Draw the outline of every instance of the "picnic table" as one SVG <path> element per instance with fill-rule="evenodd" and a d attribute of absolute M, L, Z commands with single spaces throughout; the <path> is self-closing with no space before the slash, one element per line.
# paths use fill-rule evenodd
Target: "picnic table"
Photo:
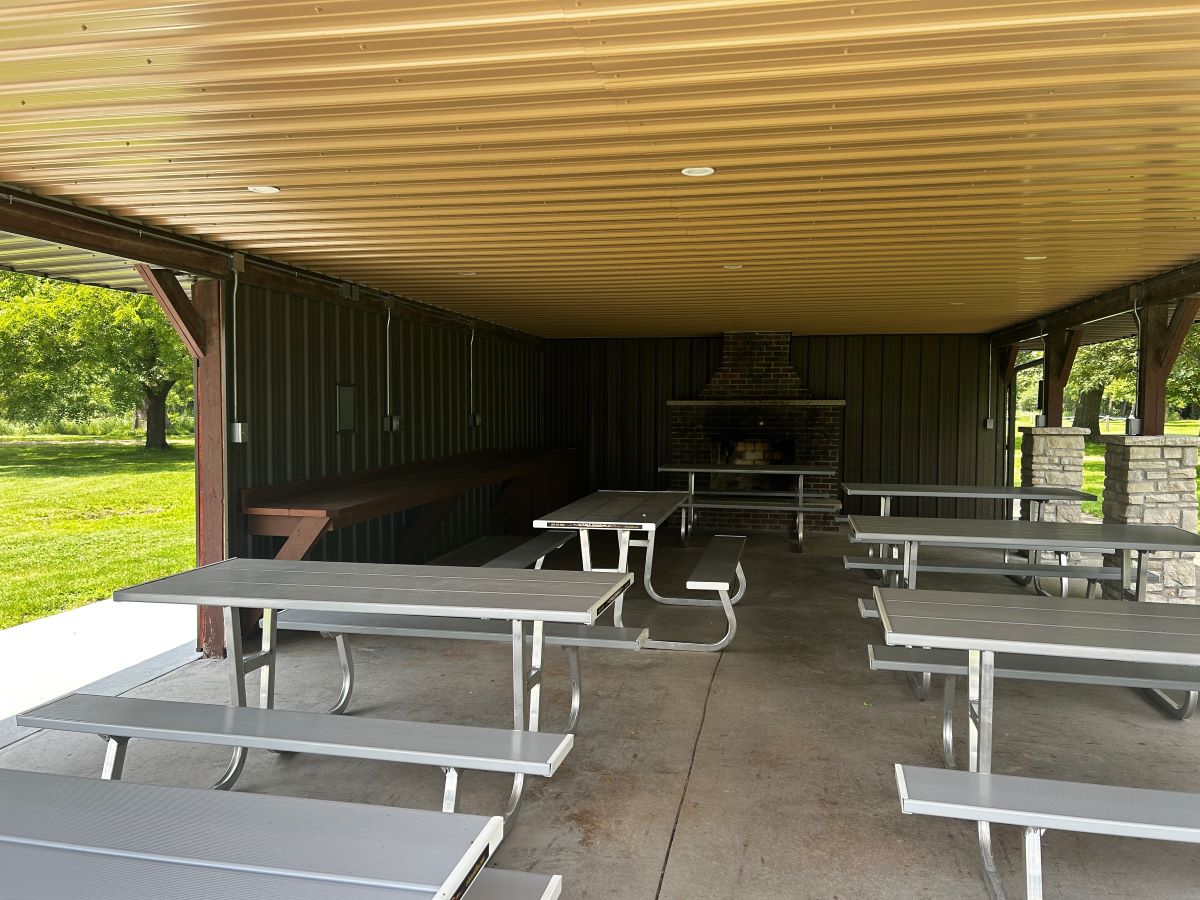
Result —
<path fill-rule="evenodd" d="M 541 674 L 545 623 L 588 625 L 629 586 L 633 576 L 594 572 L 251 559 L 234 558 L 114 592 L 114 600 L 218 606 L 224 608 L 233 704 L 247 705 L 246 675 L 261 668 L 260 707 L 268 710 L 274 706 L 278 610 L 365 613 L 381 616 L 503 620 L 512 624 L 514 728 L 518 731 L 538 731 L 541 690 Z M 242 608 L 263 609 L 261 651 L 245 655 L 234 611 Z M 237 779 L 246 759 L 246 747 L 239 747 L 219 785 L 227 788 Z M 522 775 L 515 775 L 509 816 L 515 813 L 523 783 Z"/>
<path fill-rule="evenodd" d="M 1200 667 L 1200 606 L 1173 604 L 1146 604 L 1087 599 L 875 588 L 876 602 L 887 645 L 964 650 L 968 652 L 968 753 L 970 772 L 991 773 L 995 658 L 996 653 Z M 989 822 L 979 822 L 980 853 L 985 876 L 993 896 L 1003 896 L 991 851 Z"/>
<path fill-rule="evenodd" d="M 398 559 L 411 559 L 433 526 L 465 491 L 494 484 L 508 484 L 494 506 L 500 506 L 515 482 L 529 482 L 562 473 L 569 458 L 566 454 L 528 451 L 492 452 L 487 451 L 382 468 L 347 475 L 329 476 L 242 490 L 242 508 L 250 535 L 285 536 L 286 541 L 275 557 L 279 559 L 304 559 L 320 537 L 328 532 L 387 515 L 423 506 L 419 519 L 409 528 L 396 550 Z M 539 503 L 548 492 L 543 489 L 531 503 Z"/>
<path fill-rule="evenodd" d="M 1134 599 L 1145 600 L 1148 569 L 1143 563 L 1146 556 L 1155 551 L 1192 553 L 1200 551 L 1200 536 L 1174 526 L 1158 525 L 1069 523 L 1002 520 L 864 516 L 853 515 L 848 518 L 851 541 L 902 547 L 901 577 L 904 586 L 916 588 L 916 568 L 921 546 L 1064 552 L 1096 552 L 1119 551 L 1121 555 L 1120 578 L 1126 593 L 1134 584 L 1134 556 L 1137 560 Z"/>
<path fill-rule="evenodd" d="M 804 514 L 806 510 L 805 477 L 835 478 L 835 469 L 827 467 L 769 464 L 669 464 L 658 467 L 660 473 L 686 474 L 688 499 L 681 509 L 680 536 L 685 545 L 693 529 L 698 509 L 723 509 L 783 511 L 794 515 L 798 547 L 802 549 L 804 534 Z M 757 490 L 714 490 L 710 488 L 698 492 L 696 486 L 696 474 L 728 474 L 760 477 L 793 478 L 795 488 L 787 491 Z M 839 505 L 835 498 L 823 498 L 831 501 L 829 509 L 836 512 Z"/>
<path fill-rule="evenodd" d="M 661 526 L 688 501 L 688 493 L 673 491 L 603 491 L 594 492 L 533 521 L 534 528 L 578 531 L 583 571 L 629 573 L 629 548 L 644 548 L 643 586 L 651 599 L 664 604 L 724 608 L 729 626 L 726 638 L 716 644 L 697 644 L 689 642 L 646 641 L 645 646 L 652 649 L 704 650 L 719 649 L 731 640 L 736 626 L 732 608 L 745 594 L 746 582 L 738 559 L 734 558 L 729 568 L 736 568 L 736 589 L 732 596 L 722 596 L 719 600 L 690 596 L 679 597 L 661 594 L 654 586 L 652 580 L 656 537 Z M 590 542 L 591 531 L 616 531 L 619 558 L 615 568 L 599 568 L 593 565 Z M 613 604 L 614 625 L 623 626 L 623 592 Z"/>
<path fill-rule="evenodd" d="M 895 483 L 844 483 L 842 487 L 847 496 L 874 496 L 879 498 L 879 516 L 891 516 L 893 498 L 991 500 L 1020 500 L 1029 503 L 1030 520 L 1043 521 L 1047 502 L 1066 501 L 1083 502 L 1097 499 L 1093 494 L 1071 488 L 1038 485 L 1022 486 L 992 485 L 907 484 Z M 887 553 L 887 545 L 880 544 L 868 547 L 868 555 L 883 559 Z M 888 572 L 880 569 L 879 573 L 886 584 Z M 1026 579 L 1010 576 L 1022 583 L 1029 583 Z M 1006 563 L 1009 558 L 1006 547 L 1004 558 Z"/>
<path fill-rule="evenodd" d="M 504 835 L 501 818 L 256 794 L 228 793 L 0 769 L 0 867 L 4 898 L 47 900 L 154 898 L 200 900 L 216 897 L 254 896 L 270 900 L 438 900 L 461 897 L 480 874 Z"/>

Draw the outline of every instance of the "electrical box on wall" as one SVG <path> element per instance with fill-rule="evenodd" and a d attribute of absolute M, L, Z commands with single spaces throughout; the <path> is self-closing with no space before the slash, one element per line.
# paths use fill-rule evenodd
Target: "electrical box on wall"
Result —
<path fill-rule="evenodd" d="M 391 414 L 382 416 L 382 430 L 385 432 L 397 432 L 401 430 L 401 419 L 399 415 L 394 415 Z"/>
<path fill-rule="evenodd" d="M 989 417 L 984 419 L 983 426 L 985 430 L 994 430 L 995 426 L 995 418 Z"/>

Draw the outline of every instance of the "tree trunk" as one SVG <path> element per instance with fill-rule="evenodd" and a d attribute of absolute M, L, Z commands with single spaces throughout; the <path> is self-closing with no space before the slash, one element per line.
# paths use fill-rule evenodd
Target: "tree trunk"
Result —
<path fill-rule="evenodd" d="M 172 385 L 168 385 L 146 390 L 144 405 L 146 420 L 146 433 L 145 448 L 149 450 L 165 450 L 170 448 L 166 440 L 167 426 L 167 397 Z"/>
<path fill-rule="evenodd" d="M 1076 404 L 1072 426 L 1090 429 L 1093 437 L 1100 434 L 1099 416 L 1103 392 L 1103 385 L 1079 392 Z"/>

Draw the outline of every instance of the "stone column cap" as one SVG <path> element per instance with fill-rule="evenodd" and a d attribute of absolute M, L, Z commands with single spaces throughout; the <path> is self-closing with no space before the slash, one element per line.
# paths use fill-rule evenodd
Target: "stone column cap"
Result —
<path fill-rule="evenodd" d="M 1101 443 L 1128 446 L 1200 446 L 1200 436 L 1192 435 L 1169 434 L 1165 435 L 1142 435 L 1105 434 L 1097 436 L 1096 440 Z"/>
<path fill-rule="evenodd" d="M 1087 435 L 1091 434 L 1091 430 L 1086 428 L 1066 427 L 1036 426 L 1022 426 L 1018 429 L 1021 433 L 1034 434 L 1059 435 Z"/>

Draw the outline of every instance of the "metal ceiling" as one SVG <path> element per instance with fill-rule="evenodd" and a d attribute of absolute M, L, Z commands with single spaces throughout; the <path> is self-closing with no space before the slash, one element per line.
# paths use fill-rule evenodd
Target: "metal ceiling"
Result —
<path fill-rule="evenodd" d="M 145 285 L 128 260 L 108 255 L 0 231 L 0 268 L 38 276 L 132 292 L 146 293 Z"/>
<path fill-rule="evenodd" d="M 690 334 L 757 328 L 808 333 L 992 331 L 1200 256 L 1200 4 L 1159 0 L 846 0 L 511 0 L 397 3 L 393 0 L 184 0 L 156 5 L 116 0 L 5 2 L 0 44 L 0 180 L 547 336 Z M 683 177 L 685 166 L 713 166 L 710 178 Z M 257 184 L 279 186 L 278 195 L 250 194 Z"/>

